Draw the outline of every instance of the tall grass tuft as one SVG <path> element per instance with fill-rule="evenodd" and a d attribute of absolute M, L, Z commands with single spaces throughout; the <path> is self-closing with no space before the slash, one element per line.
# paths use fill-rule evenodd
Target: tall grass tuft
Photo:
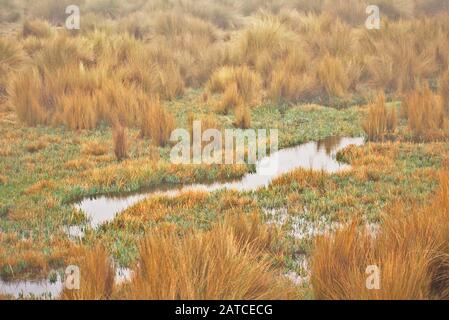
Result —
<path fill-rule="evenodd" d="M 237 233 L 227 224 L 220 223 L 207 232 L 197 232 L 181 237 L 159 231 L 149 235 L 140 245 L 140 257 L 132 282 L 128 288 L 126 298 L 133 299 L 223 299 L 228 300 L 243 299 L 248 300 L 271 299 L 289 299 L 294 297 L 294 288 L 288 281 L 270 267 L 270 263 L 264 258 L 258 255 L 259 251 L 253 249 L 258 247 L 263 250 L 265 237 L 259 241 L 256 235 L 251 233 L 250 229 L 242 229 Z M 165 277 L 157 276 L 161 274 Z"/>
<path fill-rule="evenodd" d="M 319 299 L 447 299 L 449 280 L 447 274 L 449 248 L 446 243 L 449 235 L 449 226 L 444 222 L 448 220 L 449 208 L 449 172 L 441 175 L 441 181 L 439 190 L 432 204 L 424 208 L 414 207 L 410 208 L 405 204 L 399 204 L 393 207 L 383 221 L 380 231 L 375 236 L 365 228 L 359 229 L 355 223 L 346 229 L 339 231 L 333 236 L 320 237 L 317 241 L 312 261 L 312 275 L 311 279 L 315 295 Z M 368 276 L 365 272 L 368 266 L 378 266 L 380 273 L 380 290 L 368 290 L 366 284 Z"/>
<path fill-rule="evenodd" d="M 21 47 L 18 45 L 11 39 L 4 37 L 0 39 L 0 102 L 1 104 L 7 95 L 7 90 L 10 80 L 12 74 L 18 71 L 25 61 L 26 59 L 25 55 Z"/>
<path fill-rule="evenodd" d="M 244 65 L 243 67 L 224 67 L 216 71 L 211 77 L 207 85 L 207 89 L 212 93 L 219 93 L 223 94 L 221 105 L 219 108 L 222 112 L 226 112 L 233 108 L 237 107 L 241 103 L 251 106 L 255 106 L 260 103 L 260 98 L 262 85 L 262 81 L 258 73 L 253 71 Z"/>
<path fill-rule="evenodd" d="M 22 37 L 26 38 L 29 37 L 44 38 L 48 38 L 52 35 L 52 31 L 50 26 L 49 23 L 44 20 L 26 20 L 23 25 L 22 30 Z"/>
<path fill-rule="evenodd" d="M 369 141 L 376 141 L 383 140 L 387 134 L 392 134 L 396 129 L 398 120 L 397 119 L 397 113 L 395 107 L 387 108 L 384 93 L 380 93 L 377 98 L 375 102 L 369 105 L 368 116 L 364 121 L 362 125 L 364 130 L 368 137 Z"/>
<path fill-rule="evenodd" d="M 113 131 L 113 135 L 114 153 L 118 161 L 122 161 L 122 160 L 127 158 L 128 156 L 128 144 L 126 131 L 125 127 L 119 123 L 114 125 Z"/>
<path fill-rule="evenodd" d="M 415 139 L 420 140 L 431 140 L 440 139 L 444 134 L 444 112 L 441 100 L 441 97 L 433 93 L 427 84 L 421 88 L 408 93 L 404 100 L 402 113 L 404 117 L 408 119 L 408 126 Z"/>
<path fill-rule="evenodd" d="M 19 118 L 29 126 L 35 126 L 39 124 L 48 124 L 48 117 L 46 111 L 41 104 L 40 97 L 41 93 L 40 88 L 40 77 L 38 71 L 33 69 L 28 74 L 22 73 L 17 74 L 12 83 L 10 89 L 9 94 L 11 98 L 11 102 L 15 107 Z"/>
<path fill-rule="evenodd" d="M 82 249 L 75 263 L 80 269 L 80 290 L 72 290 L 64 289 L 61 295 L 61 299 L 66 300 L 105 300 L 111 298 L 114 290 L 115 269 L 107 251 L 100 246 L 90 249 Z"/>
<path fill-rule="evenodd" d="M 242 129 L 247 129 L 251 127 L 251 112 L 249 107 L 245 107 L 244 105 L 239 105 L 235 110 L 235 120 L 234 125 L 239 128 Z"/>
<path fill-rule="evenodd" d="M 171 134 L 175 127 L 175 122 L 174 118 L 161 104 L 159 98 L 152 98 L 146 106 L 144 111 L 143 118 L 141 122 L 141 136 L 150 138 L 155 145 L 160 146 L 165 146 L 169 141 Z"/>
<path fill-rule="evenodd" d="M 348 79 L 343 65 L 340 59 L 329 55 L 328 55 L 323 58 L 318 68 L 317 74 L 320 84 L 324 90 L 326 94 L 330 96 L 343 97 L 347 94 L 348 90 Z"/>

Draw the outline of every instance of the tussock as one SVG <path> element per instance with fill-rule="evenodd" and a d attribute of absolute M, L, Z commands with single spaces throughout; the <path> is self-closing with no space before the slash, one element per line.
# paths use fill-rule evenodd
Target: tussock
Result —
<path fill-rule="evenodd" d="M 380 93 L 377 98 L 375 102 L 369 106 L 367 119 L 364 120 L 363 124 L 363 128 L 368 137 L 369 141 L 380 141 L 385 139 L 388 134 L 393 134 L 396 129 L 398 121 L 397 116 L 396 107 L 387 107 L 386 105 L 384 93 Z"/>
<path fill-rule="evenodd" d="M 446 241 L 449 231 L 446 222 L 449 211 L 448 202 L 449 197 L 448 186 L 449 177 L 447 173 L 442 173 L 439 191 L 432 204 L 424 208 L 415 207 L 410 208 L 405 204 L 400 204 L 392 208 L 382 225 L 380 231 L 375 237 L 364 228 L 360 230 L 355 223 L 348 228 L 338 232 L 333 236 L 324 236 L 317 240 L 312 266 L 312 283 L 316 297 L 322 299 L 448 299 L 447 284 L 447 263 L 448 249 Z M 381 290 L 367 290 L 366 285 L 366 280 L 368 276 L 365 272 L 366 268 L 372 265 L 377 265 L 381 272 Z"/>
<path fill-rule="evenodd" d="M 100 246 L 98 246 L 91 249 L 79 249 L 79 254 L 76 263 L 80 270 L 80 290 L 64 290 L 60 298 L 63 300 L 103 300 L 111 298 L 114 290 L 115 269 L 111 260 L 106 250 Z"/>
<path fill-rule="evenodd" d="M 211 231 L 192 234 L 179 238 L 173 235 L 161 232 L 148 236 L 142 243 L 140 247 L 140 259 L 132 282 L 127 290 L 126 298 L 133 299 L 223 299 L 227 300 L 244 299 L 250 300 L 269 299 L 288 299 L 294 297 L 294 289 L 288 281 L 271 268 L 267 260 L 262 257 L 257 257 L 253 248 L 263 249 L 268 238 L 263 232 L 263 239 L 250 232 L 257 229 L 246 229 L 242 226 L 238 233 L 234 233 L 233 228 L 225 224 L 221 224 L 214 227 Z M 158 277 L 161 273 L 165 277 Z"/>

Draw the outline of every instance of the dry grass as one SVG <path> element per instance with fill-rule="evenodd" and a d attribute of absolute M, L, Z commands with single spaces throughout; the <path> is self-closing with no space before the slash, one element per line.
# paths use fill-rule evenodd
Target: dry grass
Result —
<path fill-rule="evenodd" d="M 239 105 L 235 110 L 235 120 L 234 125 L 239 128 L 242 129 L 247 129 L 251 127 L 251 112 L 249 108 L 242 105 Z"/>
<path fill-rule="evenodd" d="M 271 100 L 280 103 L 285 101 L 288 102 L 295 102 L 304 99 L 310 98 L 316 92 L 317 82 L 317 78 L 310 69 L 309 62 L 309 57 L 300 50 L 291 50 L 285 59 L 281 60 L 274 68 L 271 75 L 271 82 L 269 85 L 269 95 Z"/>
<path fill-rule="evenodd" d="M 52 35 L 52 31 L 50 26 L 48 22 L 43 20 L 26 20 L 23 25 L 22 30 L 22 36 L 25 38 L 29 37 L 44 38 L 48 38 Z"/>
<path fill-rule="evenodd" d="M 223 95 L 216 110 L 226 113 L 231 109 L 236 108 L 239 104 L 243 103 L 249 106 L 255 106 L 259 104 L 261 100 L 260 99 L 262 82 L 260 76 L 256 73 L 250 70 L 247 66 L 242 67 L 224 67 L 216 71 L 212 76 L 207 85 L 207 89 L 212 93 L 222 93 Z"/>
<path fill-rule="evenodd" d="M 118 161 L 122 161 L 122 160 L 127 158 L 128 156 L 128 146 L 127 135 L 125 127 L 119 124 L 116 124 L 113 129 L 113 136 L 114 152 L 116 157 Z"/>
<path fill-rule="evenodd" d="M 0 39 L 0 105 L 6 97 L 7 93 L 7 88 L 10 76 L 12 72 L 17 72 L 24 62 L 26 58 L 24 53 L 20 46 L 16 44 L 13 40 L 5 37 Z"/>
<path fill-rule="evenodd" d="M 35 126 L 39 124 L 44 124 L 48 123 L 48 117 L 40 102 L 40 80 L 38 72 L 34 70 L 27 74 L 23 73 L 19 73 L 11 85 L 10 93 L 11 99 L 11 103 L 15 106 L 18 117 L 29 126 Z"/>
<path fill-rule="evenodd" d="M 38 141 L 33 142 L 26 145 L 25 147 L 26 151 L 30 153 L 34 153 L 40 151 L 44 149 L 48 146 L 48 143 L 46 141 L 42 140 L 38 140 Z"/>
<path fill-rule="evenodd" d="M 449 229 L 446 222 L 449 212 L 449 173 L 442 173 L 440 188 L 436 197 L 432 204 L 424 208 L 415 207 L 410 208 L 403 204 L 392 207 L 382 226 L 380 231 L 375 237 L 365 229 L 359 230 L 355 224 L 348 228 L 338 232 L 333 236 L 320 237 L 317 242 L 313 257 L 312 270 L 312 283 L 316 298 L 323 299 L 448 299 L 448 293 L 447 288 L 449 283 L 447 274 L 448 254 L 447 238 L 449 234 Z M 366 268 L 371 265 L 377 265 L 381 273 L 380 290 L 367 290 L 366 285 L 366 280 L 368 276 L 365 272 Z"/>
<path fill-rule="evenodd" d="M 95 248 L 89 249 L 79 249 L 78 255 L 74 264 L 80 268 L 80 290 L 69 290 L 65 289 L 61 295 L 61 300 L 103 300 L 111 298 L 114 290 L 115 269 L 111 260 L 106 250 L 100 246 L 96 246 Z"/>
<path fill-rule="evenodd" d="M 210 113 L 204 116 L 198 116 L 193 113 L 189 113 L 187 121 L 188 125 L 188 129 L 190 134 L 190 137 L 193 137 L 193 129 L 194 121 L 200 121 L 201 123 L 201 137 L 205 131 L 209 129 L 213 129 L 220 130 L 222 129 L 222 125 L 217 118 L 213 113 Z"/>
<path fill-rule="evenodd" d="M 109 151 L 109 149 L 107 145 L 103 142 L 102 142 L 94 140 L 93 141 L 89 141 L 83 144 L 81 152 L 86 155 L 95 156 L 101 156 L 106 155 Z"/>
<path fill-rule="evenodd" d="M 324 57 L 318 68 L 317 73 L 320 84 L 328 95 L 331 96 L 343 97 L 347 94 L 348 90 L 348 81 L 347 76 L 345 72 L 344 67 L 340 59 L 333 57 L 328 55 Z"/>
<path fill-rule="evenodd" d="M 442 102 L 440 97 L 433 93 L 427 85 L 422 88 L 409 93 L 404 99 L 402 113 L 404 117 L 408 119 L 409 128 L 416 140 L 435 140 L 440 139 L 445 136 L 444 127 L 444 112 Z"/>
<path fill-rule="evenodd" d="M 42 17 L 46 20 L 27 20 L 23 28 L 22 44 L 32 58 L 31 68 L 38 70 L 38 75 L 26 80 L 18 78 L 12 92 L 32 92 L 24 97 L 11 97 L 11 104 L 17 108 L 22 120 L 29 125 L 43 124 L 64 125 L 74 130 L 95 128 L 103 120 L 112 126 L 119 117 L 127 127 L 140 126 L 141 106 L 147 104 L 148 96 L 158 96 L 163 100 L 171 100 L 182 96 L 186 87 L 198 88 L 206 84 L 207 91 L 221 94 L 216 105 L 217 111 L 226 113 L 242 104 L 253 107 L 261 104 L 266 97 L 277 103 L 319 100 L 337 100 L 358 97 L 371 89 L 400 93 L 415 89 L 419 81 L 437 79 L 449 67 L 447 15 L 434 15 L 446 6 L 417 2 L 415 6 L 404 5 L 403 1 L 381 1 L 382 12 L 392 19 L 383 21 L 382 32 L 363 30 L 365 0 L 337 1 L 319 1 L 312 5 L 299 1 L 256 1 L 249 5 L 237 5 L 234 1 L 223 3 L 201 3 L 201 8 L 187 0 L 182 4 L 171 2 L 164 5 L 159 2 L 143 5 L 89 1 L 81 6 L 86 16 L 86 27 L 77 35 L 50 28 L 47 21 L 58 24 L 62 22 L 59 10 L 65 3 L 49 0 L 46 8 L 32 7 L 29 18 Z M 217 18 L 228 28 L 237 21 L 233 31 L 219 29 L 213 18 Z M 247 11 L 250 16 L 243 18 L 239 13 Z M 222 18 L 230 19 L 223 23 Z"/>
<path fill-rule="evenodd" d="M 227 114 L 232 110 L 233 110 L 238 106 L 243 104 L 242 98 L 239 96 L 237 85 L 234 83 L 229 86 L 226 89 L 220 100 L 217 101 L 214 108 L 216 113 Z"/>
<path fill-rule="evenodd" d="M 8 178 L 6 176 L 0 175 L 0 185 L 6 185 L 8 182 Z"/>
<path fill-rule="evenodd" d="M 388 134 L 393 134 L 396 129 L 398 120 L 397 119 L 397 113 L 395 107 L 387 108 L 384 94 L 380 93 L 377 98 L 376 101 L 369 106 L 368 115 L 363 124 L 363 128 L 368 137 L 369 141 L 375 141 L 384 140 Z"/>
<path fill-rule="evenodd" d="M 55 183 L 52 181 L 46 180 L 42 180 L 31 186 L 24 191 L 25 194 L 30 195 L 38 193 L 43 191 L 44 190 L 50 190 L 55 188 Z"/>
<path fill-rule="evenodd" d="M 294 297 L 294 289 L 288 281 L 273 270 L 265 259 L 258 257 L 256 247 L 264 248 L 267 237 L 263 232 L 263 239 L 250 232 L 256 229 L 242 227 L 236 234 L 227 224 L 221 224 L 206 232 L 199 232 L 187 235 L 182 238 L 161 231 L 148 236 L 142 243 L 140 247 L 140 259 L 132 282 L 126 290 L 125 298 L 132 299 L 219 299 L 232 300 L 289 299 Z M 161 274 L 165 277 L 157 276 Z"/>
<path fill-rule="evenodd" d="M 155 145 L 162 146 L 166 145 L 169 141 L 171 133 L 175 128 L 175 122 L 174 118 L 161 104 L 159 98 L 153 98 L 150 102 L 145 108 L 144 116 L 141 123 L 141 136 L 150 138 Z"/>

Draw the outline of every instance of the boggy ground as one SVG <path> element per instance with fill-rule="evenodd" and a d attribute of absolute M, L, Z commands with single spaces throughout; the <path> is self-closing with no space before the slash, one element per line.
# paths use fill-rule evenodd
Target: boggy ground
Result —
<path fill-rule="evenodd" d="M 95 130 L 75 132 L 62 128 L 28 127 L 21 124 L 14 113 L 6 111 L 1 113 L 1 141 L 2 146 L 0 198 L 2 257 L 1 275 L 5 278 L 17 278 L 44 275 L 52 268 L 63 266 L 72 245 L 64 231 L 67 225 L 79 225 L 85 223 L 85 217 L 74 210 L 71 204 L 82 197 L 110 193 L 137 191 L 146 187 L 156 187 L 162 184 L 184 184 L 225 180 L 238 178 L 250 170 L 251 166 L 217 166 L 173 165 L 168 162 L 170 147 L 155 147 L 147 140 L 137 138 L 139 131 L 129 129 L 130 158 L 120 164 L 113 155 L 111 129 L 106 127 Z M 335 135 L 358 136 L 363 134 L 358 124 L 360 114 L 355 107 L 340 112 L 334 109 L 315 106 L 301 106 L 289 108 L 282 115 L 275 106 L 265 106 L 254 110 L 253 127 L 268 128 L 279 128 L 280 148 Z M 143 232 L 133 232 L 130 225 L 113 236 L 107 227 L 97 231 L 88 232 L 85 242 L 92 243 L 109 233 L 109 245 L 114 255 L 122 264 L 127 265 L 135 258 L 135 242 Z M 188 128 L 188 112 L 210 115 L 207 103 L 202 102 L 199 92 L 191 91 L 186 98 L 169 103 L 169 107 L 175 115 L 180 126 Z M 224 127 L 232 127 L 231 116 L 214 115 Z M 214 215 L 202 201 L 203 207 L 199 212 L 207 210 L 212 220 Z M 181 212 L 181 202 L 171 210 Z M 186 223 L 179 219 L 178 223 L 181 227 Z M 201 209 L 196 204 L 192 210 Z"/>
<path fill-rule="evenodd" d="M 447 255 L 446 240 L 447 185 L 439 172 L 448 168 L 449 94 L 447 0 L 369 1 L 380 6 L 382 17 L 381 30 L 365 30 L 367 0 L 333 1 L 219 1 L 125 1 L 112 3 L 94 0 L 80 1 L 84 25 L 78 33 L 63 30 L 66 1 L 50 0 L 24 8 L 21 0 L 7 0 L 0 3 L 0 141 L 0 275 L 1 279 L 40 278 L 73 262 L 83 268 L 82 290 L 76 293 L 64 292 L 62 298 L 72 299 L 149 298 L 257 299 L 394 297 L 411 298 L 445 297 L 447 261 L 441 258 L 439 264 L 413 260 L 413 250 L 430 251 L 438 257 Z M 84 216 L 71 205 L 82 197 L 131 192 L 153 187 L 237 179 L 254 168 L 250 166 L 182 166 L 169 163 L 168 133 L 176 127 L 190 128 L 192 120 L 203 120 L 208 128 L 278 128 L 281 148 L 331 136 L 366 136 L 374 142 L 342 151 L 337 157 L 353 166 L 351 171 L 335 174 L 298 170 L 276 179 L 268 189 L 244 192 L 189 193 L 174 199 L 158 198 L 143 201 L 94 231 Z M 391 256 L 391 289 L 372 296 L 363 291 L 360 271 L 368 262 L 365 247 L 356 247 L 359 227 L 327 235 L 315 243 L 316 234 L 343 228 L 352 221 L 371 231 L 360 244 L 370 246 L 370 255 L 384 262 Z M 134 279 L 124 286 L 114 287 L 113 276 L 116 265 L 133 268 Z M 85 238 L 75 242 L 64 232 L 69 225 L 87 227 Z M 421 286 L 426 290 L 403 290 L 402 285 Z M 410 265 L 421 268 L 422 273 L 407 274 Z M 404 277 L 399 288 L 393 286 L 398 273 Z M 381 229 L 379 240 L 369 238 Z M 396 219 L 397 211 L 409 219 Z M 295 281 L 285 283 L 286 274 Z M 345 286 L 334 287 L 334 279 Z M 443 200 L 432 199 L 435 192 Z"/>
<path fill-rule="evenodd" d="M 278 179 L 266 190 L 244 193 L 223 191 L 210 194 L 190 193 L 174 199 L 155 198 L 139 203 L 97 230 L 88 229 L 81 243 L 71 242 L 64 229 L 69 225 L 88 225 L 84 216 L 72 208 L 72 202 L 82 197 L 113 192 L 135 191 L 145 187 L 179 183 L 208 182 L 239 177 L 252 168 L 232 166 L 172 166 L 168 160 L 169 147 L 157 148 L 145 140 L 137 139 L 138 131 L 129 130 L 131 157 L 124 162 L 118 163 L 112 153 L 111 130 L 105 127 L 98 130 L 74 132 L 59 128 L 28 128 L 19 123 L 13 112 L 3 112 L 1 116 L 2 126 L 2 161 L 1 208 L 2 278 L 38 278 L 46 275 L 50 269 L 63 267 L 70 261 L 79 246 L 89 246 L 102 243 L 121 266 L 133 266 L 138 256 L 138 242 L 153 230 L 167 230 L 179 234 L 195 230 L 207 230 L 229 214 L 251 213 L 260 215 L 265 222 L 276 223 L 282 236 L 275 244 L 274 265 L 285 273 L 294 272 L 305 277 L 309 271 L 299 262 L 312 253 L 314 235 L 330 229 L 334 229 L 356 217 L 374 225 L 378 223 L 385 209 L 400 200 L 407 203 L 426 203 L 438 184 L 438 171 L 449 166 L 449 144 L 444 142 L 423 144 L 403 142 L 369 143 L 362 147 L 351 147 L 338 155 L 340 160 L 350 163 L 354 169 L 348 172 L 330 175 L 323 173 L 298 170 Z M 310 105 L 288 107 L 281 113 L 278 107 L 267 105 L 253 110 L 253 127 L 280 128 L 280 145 L 284 147 L 336 135 L 347 136 L 363 136 L 361 124 L 365 110 L 356 107 L 339 110 Z M 188 112 L 209 115 L 208 107 L 197 92 L 191 90 L 186 98 L 172 102 L 169 106 L 179 123 L 187 127 Z M 230 117 L 214 114 L 225 127 L 233 125 Z M 406 130 L 403 124 L 397 131 Z M 308 286 L 308 282 L 302 282 L 301 286 Z"/>

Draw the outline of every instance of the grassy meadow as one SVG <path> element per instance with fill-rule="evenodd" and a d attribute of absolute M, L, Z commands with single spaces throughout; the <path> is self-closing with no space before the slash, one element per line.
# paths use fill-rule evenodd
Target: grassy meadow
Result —
<path fill-rule="evenodd" d="M 52 272 L 76 264 L 83 271 L 79 290 L 63 290 L 58 299 L 387 299 L 449 299 L 449 254 L 447 221 L 449 214 L 449 0 L 247 0 L 39 0 L 0 0 L 0 279 L 4 282 L 47 279 Z M 150 197 L 132 206 L 98 228 L 91 227 L 87 216 L 73 205 L 88 197 L 120 195 L 200 183 L 208 184 L 237 180 L 254 171 L 254 165 L 175 165 L 170 160 L 172 130 L 180 127 L 191 132 L 193 121 L 201 119 L 204 129 L 278 129 L 280 150 L 331 137 L 366 137 L 364 146 L 349 146 L 335 156 L 352 169 L 336 173 L 297 169 L 278 177 L 266 188 L 249 191 L 186 192 L 175 197 Z M 381 271 L 381 289 L 367 289 L 365 268 L 377 264 Z M 66 27 L 66 6 L 79 5 L 81 22 L 80 29 L 70 30 Z M 366 6 L 375 4 L 380 8 L 380 29 L 366 29 Z M 118 284 L 113 279 L 118 268 L 132 269 L 131 280 Z M 68 227 L 82 227 L 84 238 L 75 240 L 66 233 Z M 18 298 L 2 293 L 0 283 L 0 299 Z"/>

